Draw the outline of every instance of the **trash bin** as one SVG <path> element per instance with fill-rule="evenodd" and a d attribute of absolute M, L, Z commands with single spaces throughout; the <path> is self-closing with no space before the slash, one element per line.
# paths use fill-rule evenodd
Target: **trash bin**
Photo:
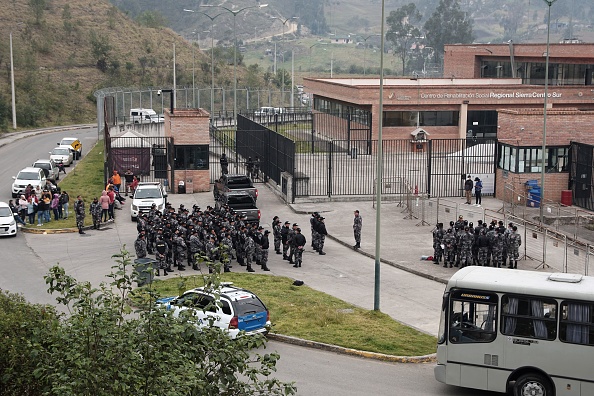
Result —
<path fill-rule="evenodd" d="M 186 189 L 185 182 L 182 180 L 183 181 L 179 181 L 178 186 L 178 194 L 184 194 L 186 193 Z"/>
<path fill-rule="evenodd" d="M 356 147 L 352 147 L 351 150 L 351 158 L 353 159 L 357 159 L 358 152 L 358 148 Z"/>
<path fill-rule="evenodd" d="M 562 190 L 561 195 L 561 203 L 566 206 L 571 206 L 572 204 L 572 190 Z"/>
<path fill-rule="evenodd" d="M 143 286 L 148 283 L 152 283 L 154 276 L 154 274 L 158 268 L 158 262 L 156 259 L 148 258 L 136 258 L 134 261 L 134 267 L 137 274 L 136 282 L 139 287 Z"/>

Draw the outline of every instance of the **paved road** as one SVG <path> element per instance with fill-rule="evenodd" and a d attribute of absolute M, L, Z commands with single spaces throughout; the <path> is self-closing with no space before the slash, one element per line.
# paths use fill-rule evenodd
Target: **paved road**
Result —
<path fill-rule="evenodd" d="M 53 302 L 53 298 L 47 295 L 43 277 L 49 267 L 58 263 L 79 280 L 87 280 L 96 285 L 101 282 L 114 264 L 111 255 L 119 252 L 120 247 L 126 243 L 131 249 L 136 235 L 135 223 L 130 222 L 129 205 L 125 205 L 123 210 L 116 212 L 116 223 L 108 225 L 102 231 L 89 231 L 86 235 L 70 234 L 50 234 L 44 235 L 22 234 L 17 237 L 0 241 L 3 251 L 14 253 L 14 260 L 3 260 L 0 264 L 0 288 L 23 293 L 30 301 L 42 303 Z M 301 395 L 326 395 L 334 393 L 345 395 L 392 395 L 396 394 L 443 395 L 494 395 L 487 392 L 466 391 L 437 383 L 433 378 L 432 364 L 393 364 L 346 356 L 295 346 L 272 342 L 267 349 L 280 351 L 281 359 L 275 376 L 284 380 L 296 381 Z M 301 279 L 310 286 L 365 308 L 373 308 L 373 260 L 357 253 L 335 241 L 328 240 L 326 249 L 329 255 L 321 256 L 309 251 L 304 254 L 304 267 L 296 269 L 273 253 L 270 262 L 271 274 Z M 382 265 L 381 309 L 396 319 L 432 334 L 436 334 L 443 284 L 425 279 L 386 265 Z M 41 137 L 37 136 L 0 148 L 0 168 L 12 166 L 8 174 L 31 162 L 46 151 L 42 144 Z M 309 215 L 296 213 L 286 205 L 268 188 L 260 187 L 259 205 L 262 209 L 263 225 L 268 228 L 274 215 L 299 224 L 307 231 Z M 188 195 L 171 195 L 170 200 L 176 208 L 182 202 L 188 207 L 195 203 L 203 207 L 213 203 L 212 192 Z M 85 149 L 90 147 L 96 131 L 79 131 Z M 31 155 L 33 159 L 19 158 L 38 142 L 38 147 Z M 51 134 L 42 141 L 51 146 L 60 134 Z M 411 253 L 411 257 L 402 257 L 403 261 L 416 259 L 416 253 Z M 233 270 L 243 270 L 238 265 Z M 194 271 L 186 271 L 186 276 Z"/>

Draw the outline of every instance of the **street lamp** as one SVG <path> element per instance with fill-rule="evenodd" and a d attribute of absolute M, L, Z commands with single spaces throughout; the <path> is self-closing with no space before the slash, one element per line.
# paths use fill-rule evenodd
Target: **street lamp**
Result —
<path fill-rule="evenodd" d="M 237 10 L 233 10 L 222 5 L 204 5 L 204 4 L 199 7 L 210 7 L 208 8 L 216 7 L 221 8 L 229 12 L 233 15 L 233 21 L 234 43 L 234 110 L 233 117 L 236 123 L 237 117 L 237 45 L 236 22 L 236 16 L 241 12 L 247 9 L 256 8 L 263 8 L 268 6 L 268 4 L 263 4 L 251 6 L 244 7 Z"/>
<path fill-rule="evenodd" d="M 545 156 L 546 144 L 547 111 L 548 93 L 549 67 L 550 37 L 550 22 L 551 6 L 557 0 L 544 0 L 548 7 L 547 28 L 546 56 L 545 71 L 545 86 L 544 99 L 543 122 L 542 154 L 541 173 L 541 188 L 540 211 L 540 222 L 542 226 L 544 224 L 543 219 L 544 221 L 543 202 L 544 198 L 546 155 Z"/>
<path fill-rule="evenodd" d="M 182 10 L 185 12 L 197 13 L 201 14 L 205 16 L 211 20 L 211 29 L 210 33 L 211 37 L 211 102 L 210 111 L 211 115 L 210 119 L 212 124 L 214 117 L 214 113 L 213 115 L 214 109 L 214 20 L 219 16 L 224 13 L 220 13 L 214 16 L 211 16 L 205 13 L 200 11 L 196 11 L 188 9 Z"/>
<path fill-rule="evenodd" d="M 366 74 L 366 55 L 367 45 L 366 43 L 369 38 L 374 37 L 381 36 L 378 34 L 372 34 L 364 38 L 362 38 L 364 42 L 364 77 Z"/>
<path fill-rule="evenodd" d="M 328 45 L 328 43 L 321 43 L 319 42 L 314 44 L 309 47 L 309 72 L 311 76 L 312 67 L 311 63 L 312 59 L 312 51 L 313 47 L 320 45 Z"/>
<path fill-rule="evenodd" d="M 298 17 L 292 17 L 284 19 L 279 17 L 274 17 L 274 16 L 270 18 L 273 19 L 277 19 L 282 22 L 283 26 L 282 31 L 282 37 L 281 41 L 284 45 L 284 33 L 285 27 L 287 22 L 293 19 L 298 19 Z M 282 75 L 281 80 L 282 78 L 281 87 L 281 107 L 284 107 L 284 91 L 285 83 L 284 78 L 285 76 L 284 69 L 282 69 Z M 283 54 L 283 65 L 285 60 Z M 275 59 L 276 57 L 276 50 L 275 52 Z M 277 71 L 275 68 L 275 73 L 277 73 Z M 282 52 L 282 47 L 281 50 Z"/>

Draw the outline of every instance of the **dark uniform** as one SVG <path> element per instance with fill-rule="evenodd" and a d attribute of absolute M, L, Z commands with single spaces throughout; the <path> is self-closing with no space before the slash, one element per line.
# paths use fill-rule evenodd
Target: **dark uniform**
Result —
<path fill-rule="evenodd" d="M 262 258 L 261 260 L 262 266 L 262 270 L 265 271 L 269 271 L 271 270 L 267 267 L 268 257 L 268 251 L 270 243 L 269 242 L 269 235 L 270 231 L 269 230 L 265 230 L 261 239 Z"/>
<path fill-rule="evenodd" d="M 294 267 L 301 267 L 302 263 L 302 255 L 306 241 L 305 236 L 301 234 L 301 229 L 296 227 L 295 233 L 292 239 L 294 246 L 295 262 Z"/>
<path fill-rule="evenodd" d="M 282 225 L 279 219 L 275 216 L 272 226 L 273 226 L 273 230 L 274 246 L 276 254 L 281 254 L 281 246 L 282 238 L 281 231 Z"/>
<path fill-rule="evenodd" d="M 354 238 L 356 243 L 354 246 L 355 250 L 356 249 L 360 248 L 361 235 L 362 227 L 362 218 L 360 215 L 358 210 L 356 210 L 355 213 L 354 221 L 353 226 Z"/>
<path fill-rule="evenodd" d="M 74 205 L 74 207 L 76 218 L 76 223 L 77 227 L 79 230 L 79 234 L 85 234 L 84 230 L 83 232 L 85 213 L 85 207 L 84 202 L 80 196 L 79 196 L 77 200 Z"/>
<path fill-rule="evenodd" d="M 146 243 L 145 236 L 144 234 L 139 234 L 134 244 L 137 259 L 138 258 L 146 258 L 147 254 L 147 247 Z"/>
<path fill-rule="evenodd" d="M 91 203 L 89 212 L 92 218 L 93 222 L 93 228 L 95 229 L 100 229 L 102 211 L 101 204 L 99 203 L 97 198 L 94 198 L 93 202 Z"/>
<path fill-rule="evenodd" d="M 323 251 L 325 240 L 327 233 L 326 227 L 324 221 L 325 218 L 320 216 L 317 220 L 318 220 L 315 226 L 315 230 L 317 235 L 317 239 L 314 245 L 314 250 L 318 251 L 321 256 L 327 254 Z"/>
<path fill-rule="evenodd" d="M 168 246 L 162 237 L 163 236 L 158 236 L 156 240 L 155 247 L 156 260 L 158 261 L 159 268 L 157 271 L 156 276 L 159 276 L 159 269 L 162 269 L 164 276 L 168 276 L 168 266 L 166 262 L 167 255 L 168 251 Z"/>

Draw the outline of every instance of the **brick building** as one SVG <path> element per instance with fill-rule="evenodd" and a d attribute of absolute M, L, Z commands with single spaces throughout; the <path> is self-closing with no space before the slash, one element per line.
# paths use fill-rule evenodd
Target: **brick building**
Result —
<path fill-rule="evenodd" d="M 169 110 L 165 110 L 164 136 L 174 138 L 174 170 L 175 179 L 171 186 L 173 190 L 183 181 L 187 193 L 209 191 L 210 187 L 209 158 L 209 113 L 201 108 L 196 109 L 175 109 L 173 113 Z"/>
<path fill-rule="evenodd" d="M 542 148 L 546 44 L 494 45 L 446 45 L 444 60 L 444 78 L 384 78 L 383 115 L 379 110 L 379 79 L 365 78 L 343 78 L 327 79 L 305 78 L 304 85 L 313 98 L 313 110 L 356 123 L 359 131 L 367 126 L 369 140 L 377 140 L 380 117 L 383 122 L 383 139 L 412 139 L 410 134 L 422 127 L 430 139 L 498 138 L 496 185 L 496 194 L 501 197 L 501 190 L 510 174 L 518 174 L 517 181 L 539 179 L 542 162 Z M 562 190 L 567 189 L 570 184 L 568 160 L 571 142 L 591 143 L 594 126 L 594 86 L 591 81 L 594 71 L 594 44 L 551 44 L 549 62 L 547 113 L 547 137 L 545 198 L 558 201 Z M 324 130 L 324 123 L 317 126 L 317 131 L 333 138 L 352 137 L 351 131 L 336 130 L 341 123 L 327 123 L 336 129 Z"/>

